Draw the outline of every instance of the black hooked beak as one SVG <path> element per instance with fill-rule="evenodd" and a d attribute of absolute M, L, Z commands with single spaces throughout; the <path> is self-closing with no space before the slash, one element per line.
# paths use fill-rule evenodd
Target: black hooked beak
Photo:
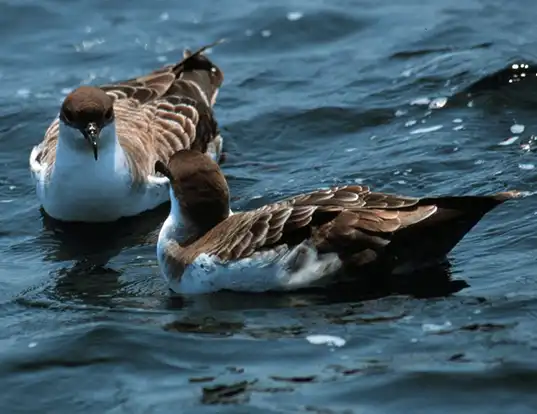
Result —
<path fill-rule="evenodd" d="M 95 159 L 96 161 L 98 158 L 98 146 L 97 141 L 99 137 L 100 131 L 100 129 L 95 122 L 89 122 L 83 132 L 84 136 L 92 146 Z"/>

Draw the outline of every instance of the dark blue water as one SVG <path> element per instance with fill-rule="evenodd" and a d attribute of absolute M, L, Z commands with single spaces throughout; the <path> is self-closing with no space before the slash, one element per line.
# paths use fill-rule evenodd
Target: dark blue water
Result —
<path fill-rule="evenodd" d="M 335 0 L 211 1 L 5 0 L 0 3 L 0 166 L 0 413 L 12 413 L 446 413 L 455 409 L 467 413 L 534 413 L 537 409 L 537 298 L 535 198 L 537 163 L 534 145 L 537 81 L 533 64 L 537 61 L 537 10 L 531 1 L 470 0 L 452 3 L 438 0 L 394 2 Z M 415 195 L 480 194 L 514 188 L 528 192 L 528 197 L 506 203 L 487 216 L 451 253 L 452 277 L 470 285 L 450 296 L 426 298 L 403 295 L 360 301 L 351 294 L 218 295 L 172 304 L 157 271 L 153 239 L 166 212 L 110 232 L 107 237 L 59 231 L 42 218 L 29 176 L 27 156 L 57 112 L 64 93 L 82 83 L 98 84 L 133 77 L 179 59 L 185 46 L 194 48 L 223 37 L 229 40 L 210 54 L 226 77 L 215 109 L 226 140 L 227 161 L 223 166 L 233 192 L 233 209 L 250 208 L 286 195 L 336 183 L 364 182 L 379 190 Z M 333 335 L 346 341 L 342 347 L 310 343 L 309 335 Z"/>

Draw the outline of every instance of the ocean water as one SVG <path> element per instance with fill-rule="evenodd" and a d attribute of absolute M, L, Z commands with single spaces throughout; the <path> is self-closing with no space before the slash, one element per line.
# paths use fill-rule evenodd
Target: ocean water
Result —
<path fill-rule="evenodd" d="M 531 1 L 469 0 L 465 2 L 423 1 L 319 0 L 129 1 L 4 0 L 0 4 L 0 165 L 0 413 L 12 413 L 445 413 L 455 409 L 467 413 L 536 413 L 537 366 L 536 177 L 537 10 Z M 226 74 L 215 110 L 226 140 L 227 162 L 222 166 L 231 186 L 234 210 L 246 209 L 315 187 L 360 182 L 379 190 L 418 196 L 490 193 L 515 188 L 526 192 L 526 197 L 506 203 L 487 215 L 451 253 L 451 277 L 469 285 L 449 295 L 407 294 L 361 300 L 352 292 L 273 295 L 222 294 L 171 301 L 156 266 L 154 238 L 166 213 L 165 209 L 133 223 L 106 228 L 59 230 L 41 215 L 28 170 L 28 155 L 57 111 L 64 94 L 80 84 L 98 84 L 133 77 L 180 59 L 184 47 L 195 48 L 221 38 L 229 40 L 211 51 L 211 57 Z"/>

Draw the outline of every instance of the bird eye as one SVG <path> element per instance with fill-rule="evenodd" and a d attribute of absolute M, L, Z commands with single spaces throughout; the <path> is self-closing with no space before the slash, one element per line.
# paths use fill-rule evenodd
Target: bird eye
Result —
<path fill-rule="evenodd" d="M 62 112 L 63 121 L 67 123 L 72 123 L 73 121 L 73 115 L 69 109 L 64 108 Z"/>
<path fill-rule="evenodd" d="M 106 121 L 111 121 L 114 115 L 113 109 L 112 107 L 106 111 L 105 116 Z"/>

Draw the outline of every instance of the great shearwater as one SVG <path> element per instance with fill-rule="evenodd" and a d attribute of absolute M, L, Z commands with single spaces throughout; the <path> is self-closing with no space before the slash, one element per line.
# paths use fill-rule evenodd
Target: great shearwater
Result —
<path fill-rule="evenodd" d="M 323 189 L 299 195 L 249 211 L 230 214 L 228 185 L 218 165 L 196 150 L 181 150 L 174 154 L 167 165 L 158 160 L 155 168 L 170 180 L 171 211 L 159 234 L 157 253 L 160 270 L 172 291 L 181 294 L 200 294 L 222 290 L 251 291 L 288 290 L 325 285 L 342 279 L 344 274 L 354 280 L 381 284 L 394 277 L 444 262 L 446 256 L 486 213 L 506 200 L 520 196 L 518 191 L 510 191 L 484 196 L 454 196 L 418 198 L 373 192 L 367 186 L 353 185 Z"/>
<path fill-rule="evenodd" d="M 166 66 L 140 77 L 112 84 L 97 86 L 79 86 L 64 98 L 58 117 L 49 126 L 41 143 L 33 148 L 29 161 L 38 199 L 46 213 L 53 218 L 64 221 L 97 222 L 110 222 L 155 208 L 169 199 L 168 178 L 156 174 L 154 167 L 156 160 L 166 161 L 178 149 L 194 148 L 219 161 L 223 142 L 212 109 L 224 78 L 223 73 L 203 52 L 215 43 L 193 52 L 185 49 L 183 59 L 176 64 Z"/>

